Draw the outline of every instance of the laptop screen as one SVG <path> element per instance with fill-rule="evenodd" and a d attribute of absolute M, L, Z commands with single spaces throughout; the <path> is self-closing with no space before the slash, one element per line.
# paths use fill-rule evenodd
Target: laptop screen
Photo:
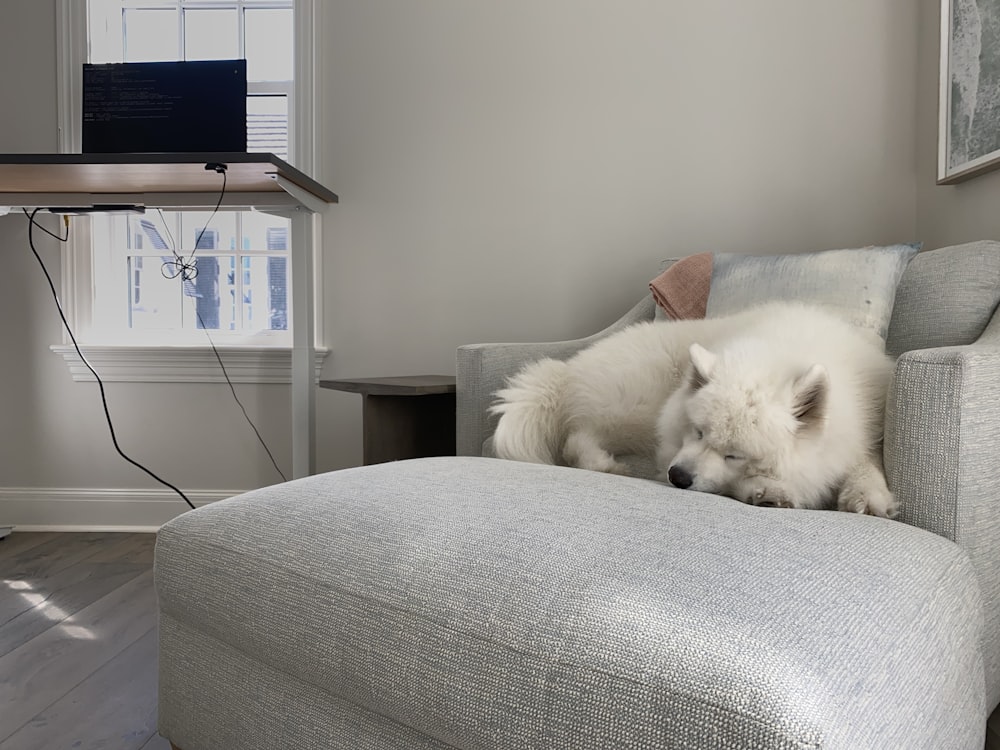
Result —
<path fill-rule="evenodd" d="M 210 61 L 89 64 L 83 66 L 83 109 L 82 148 L 84 153 L 209 152 L 247 152 L 247 69 L 245 60 L 214 60 Z"/>

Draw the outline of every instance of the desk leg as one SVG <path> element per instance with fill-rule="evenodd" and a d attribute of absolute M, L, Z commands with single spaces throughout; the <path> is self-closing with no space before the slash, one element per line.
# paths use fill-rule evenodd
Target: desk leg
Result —
<path fill-rule="evenodd" d="M 293 340 L 291 398 L 292 404 L 292 474 L 294 479 L 315 474 L 315 386 L 314 363 L 314 312 L 313 299 L 314 215 L 306 209 L 299 209 L 291 215 L 291 276 Z"/>

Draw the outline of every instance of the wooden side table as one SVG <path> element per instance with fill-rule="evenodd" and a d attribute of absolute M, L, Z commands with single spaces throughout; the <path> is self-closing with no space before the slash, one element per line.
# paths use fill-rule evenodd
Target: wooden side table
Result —
<path fill-rule="evenodd" d="M 319 380 L 319 387 L 328 389 L 359 393 L 363 395 L 363 461 L 366 465 L 411 458 L 456 454 L 455 426 L 456 422 L 456 380 L 454 376 L 423 375 L 332 380 Z"/>

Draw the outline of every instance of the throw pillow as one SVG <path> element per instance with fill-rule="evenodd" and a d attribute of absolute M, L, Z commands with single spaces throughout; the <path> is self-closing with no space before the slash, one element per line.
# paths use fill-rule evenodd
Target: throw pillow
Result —
<path fill-rule="evenodd" d="M 738 312 L 752 306 L 773 301 L 797 301 L 829 308 L 854 324 L 873 331 L 885 340 L 892 313 L 897 286 L 908 263 L 919 249 L 919 245 L 901 244 L 889 246 L 830 250 L 810 253 L 764 256 L 715 253 L 706 317 L 716 317 Z"/>

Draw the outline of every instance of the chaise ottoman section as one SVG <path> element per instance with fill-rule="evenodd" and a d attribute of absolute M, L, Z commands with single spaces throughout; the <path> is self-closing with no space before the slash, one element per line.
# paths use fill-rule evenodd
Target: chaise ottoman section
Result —
<path fill-rule="evenodd" d="M 185 514 L 160 529 L 154 570 L 160 605 L 160 732 L 183 750 L 262 748 L 666 748 L 981 748 L 985 730 L 981 605 L 971 565 L 956 545 L 930 533 L 888 520 L 831 512 L 757 508 L 720 497 L 676 490 L 654 482 L 468 456 L 398 462 L 328 473 L 254 491 Z"/>

